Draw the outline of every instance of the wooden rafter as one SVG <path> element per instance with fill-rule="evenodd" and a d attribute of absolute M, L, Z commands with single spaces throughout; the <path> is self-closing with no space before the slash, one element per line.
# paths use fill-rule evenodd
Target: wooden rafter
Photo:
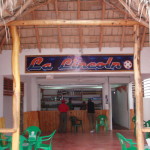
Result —
<path fill-rule="evenodd" d="M 39 30 L 37 26 L 34 26 L 35 30 L 36 38 L 37 42 L 37 46 L 40 53 L 41 51 L 41 43 L 40 39 Z M 36 18 L 35 13 L 33 10 L 32 15 L 33 20 L 37 19 Z"/>
<path fill-rule="evenodd" d="M 100 34 L 99 47 L 99 51 L 101 51 L 102 47 L 103 40 L 104 28 L 105 27 L 100 27 Z M 102 18 L 101 16 L 102 20 L 105 18 L 106 3 L 105 4 L 104 0 L 102 0 Z"/>
<path fill-rule="evenodd" d="M 140 24 L 141 24 L 146 27 L 149 28 L 149 26 L 148 22 L 145 21 L 139 18 L 132 10 L 127 4 L 124 0 L 119 0 L 119 1 L 129 13 L 132 17 L 133 19 L 139 22 L 140 20 Z"/>
<path fill-rule="evenodd" d="M 126 26 L 122 26 L 122 33 L 120 47 L 121 52 L 122 51 L 124 46 L 124 42 L 125 36 Z M 126 21 L 127 17 L 126 14 L 124 18 Z"/>
<path fill-rule="evenodd" d="M 7 26 L 16 26 L 14 25 L 21 26 L 31 26 L 35 25 L 44 26 L 51 25 L 55 25 L 59 26 L 60 25 L 64 26 L 69 25 L 71 26 L 75 25 L 90 26 L 124 26 L 122 25 L 127 26 L 131 26 L 140 24 L 139 23 L 139 22 L 131 20 L 122 20 L 120 19 L 116 20 L 118 19 L 108 20 L 60 20 L 56 19 L 58 20 L 25 20 L 13 21 L 7 24 Z"/>
<path fill-rule="evenodd" d="M 83 30 L 81 26 L 78 27 L 79 35 L 80 48 L 81 54 L 83 50 Z M 77 19 L 79 20 L 81 17 L 81 12 L 80 14 L 81 6 L 81 1 L 79 0 L 77 0 Z"/>
<path fill-rule="evenodd" d="M 60 51 L 61 53 L 63 48 L 62 41 L 62 37 L 61 30 L 60 26 L 57 26 L 58 35 L 58 39 Z M 58 20 L 59 16 L 58 5 L 58 0 L 55 0 L 55 5 L 56 17 Z"/>
<path fill-rule="evenodd" d="M 141 48 L 140 47 L 141 51 L 143 48 L 146 35 L 146 31 L 147 29 L 148 28 L 144 27 L 143 33 L 141 41 L 141 46 L 140 44 Z"/>
<path fill-rule="evenodd" d="M 115 5 L 112 1 L 108 0 L 105 0 L 105 3 L 110 6 L 114 8 L 114 12 L 115 11 L 119 12 L 124 15 L 130 16 L 130 14 L 128 12 L 121 8 L 115 3 Z"/>
<path fill-rule="evenodd" d="M 3 46 L 6 40 L 6 32 L 4 32 L 3 38 L 2 38 L 0 46 L 0 54 L 1 54 Z"/>
<path fill-rule="evenodd" d="M 28 14 L 33 11 L 44 5 L 46 5 L 52 1 L 50 0 L 45 1 L 47 2 L 40 3 L 31 7 L 32 8 L 28 8 L 28 7 L 32 2 L 32 0 L 29 0 L 25 1 L 24 5 L 21 7 L 20 8 L 13 16 L 8 18 L 9 19 L 5 19 L 5 23 L 7 24 L 7 23 L 12 21 L 19 17 L 21 17 Z M 4 26 L 4 21 L 2 21 L 4 20 L 0 21 L 0 26 Z"/>

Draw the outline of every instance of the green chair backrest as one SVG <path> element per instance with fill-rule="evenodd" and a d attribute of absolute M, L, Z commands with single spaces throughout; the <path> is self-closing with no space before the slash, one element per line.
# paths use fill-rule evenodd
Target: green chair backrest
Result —
<path fill-rule="evenodd" d="M 78 119 L 74 116 L 70 116 L 71 125 L 74 126 L 76 125 Z"/>
<path fill-rule="evenodd" d="M 0 150 L 11 149 L 11 142 L 12 144 L 11 136 L 5 136 L 4 134 L 0 133 Z"/>
<path fill-rule="evenodd" d="M 24 150 L 25 148 L 23 147 L 28 147 L 28 146 L 27 139 L 22 135 L 20 135 L 20 139 L 19 150 Z M 24 145 L 25 141 L 27 144 L 27 145 Z"/>
<path fill-rule="evenodd" d="M 42 136 L 38 137 L 37 142 L 36 140 L 35 150 L 42 148 L 43 149 L 47 150 L 51 150 L 52 148 L 52 139 L 54 135 L 56 132 L 56 130 L 54 130 L 50 135 L 46 136 Z M 49 141 L 49 146 L 46 144 L 43 145 L 44 140 L 45 141 Z"/>
<path fill-rule="evenodd" d="M 134 115 L 132 119 L 132 123 L 133 121 L 135 125 L 136 121 L 136 116 Z"/>
<path fill-rule="evenodd" d="M 100 126 L 105 126 L 107 120 L 107 116 L 105 115 L 100 115 L 97 117 L 98 123 Z"/>
<path fill-rule="evenodd" d="M 150 127 L 150 120 L 146 121 L 145 120 L 144 126 L 146 127 Z"/>
<path fill-rule="evenodd" d="M 27 128 L 23 133 L 23 135 L 29 134 L 28 135 L 28 141 L 36 141 L 37 137 L 41 135 L 41 129 L 39 127 L 35 126 L 31 126 Z"/>
<path fill-rule="evenodd" d="M 144 123 L 144 127 L 150 127 L 150 120 L 146 121 Z M 148 138 L 150 138 L 150 132 L 146 132 L 145 135 L 146 140 Z"/>
<path fill-rule="evenodd" d="M 133 143 L 132 139 L 126 139 L 122 134 L 118 133 L 116 133 L 117 136 L 120 142 L 121 146 L 121 150 L 137 150 L 137 147 L 133 146 L 137 144 L 135 143 Z M 127 148 L 127 146 L 128 146 L 128 147 Z"/>

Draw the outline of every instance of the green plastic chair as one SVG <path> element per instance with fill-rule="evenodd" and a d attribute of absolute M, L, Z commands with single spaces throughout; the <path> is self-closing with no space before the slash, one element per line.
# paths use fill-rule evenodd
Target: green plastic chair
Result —
<path fill-rule="evenodd" d="M 29 137 L 27 139 L 30 144 L 34 144 L 39 136 L 41 135 L 41 129 L 39 127 L 35 126 L 31 126 L 29 127 L 24 130 L 22 135 L 24 135 L 22 136 L 26 135 Z"/>
<path fill-rule="evenodd" d="M 96 119 L 96 132 L 99 132 L 100 127 L 103 126 L 106 132 L 107 130 L 108 132 L 108 120 L 106 115 L 99 115 Z"/>
<path fill-rule="evenodd" d="M 133 116 L 132 121 L 134 124 L 134 136 L 136 136 L 136 116 Z"/>
<path fill-rule="evenodd" d="M 78 127 L 82 127 L 82 133 L 83 131 L 82 120 L 81 120 L 74 116 L 70 116 L 71 126 L 71 131 L 72 133 L 72 128 L 74 128 L 74 131 L 75 133 L 78 132 Z"/>
<path fill-rule="evenodd" d="M 0 134 L 0 150 L 4 150 L 9 149 L 11 150 L 11 136 L 7 136 L 1 133 Z"/>
<path fill-rule="evenodd" d="M 120 142 L 121 146 L 121 150 L 137 150 L 137 149 L 136 145 L 135 147 L 136 143 L 134 143 L 132 139 L 126 139 L 122 134 L 118 133 L 116 133 L 117 136 Z"/>
<path fill-rule="evenodd" d="M 28 142 L 26 138 L 22 135 L 20 135 L 20 139 L 19 150 L 32 150 L 32 145 L 29 143 Z"/>
<path fill-rule="evenodd" d="M 54 135 L 56 132 L 56 130 L 54 130 L 51 134 L 47 136 L 43 136 L 39 137 L 38 138 L 35 145 L 34 149 L 36 150 L 40 149 L 47 150 L 52 150 L 52 139 Z M 45 141 L 50 141 L 50 143 L 48 144 L 44 144 L 43 142 Z"/>
<path fill-rule="evenodd" d="M 150 120 L 146 121 L 145 120 L 144 127 L 150 127 Z M 146 140 L 148 138 L 150 138 L 150 132 L 146 132 L 145 135 Z"/>

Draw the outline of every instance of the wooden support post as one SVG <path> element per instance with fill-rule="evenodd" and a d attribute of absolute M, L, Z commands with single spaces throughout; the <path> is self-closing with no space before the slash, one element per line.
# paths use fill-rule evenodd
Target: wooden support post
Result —
<path fill-rule="evenodd" d="M 9 27 L 11 28 L 11 32 L 13 45 L 12 50 L 12 67 L 13 83 L 13 92 L 14 90 L 13 97 L 13 121 L 14 119 L 13 125 L 16 130 L 17 131 L 12 134 L 12 150 L 19 150 L 19 143 L 20 127 L 20 76 L 19 69 L 20 71 L 19 66 L 19 57 L 20 45 L 20 41 L 19 36 L 17 32 L 17 28 L 18 27 L 14 26 Z"/>
<path fill-rule="evenodd" d="M 143 98 L 142 87 L 142 83 L 140 67 L 140 44 L 139 29 L 139 25 L 134 25 L 134 34 L 135 38 L 134 51 L 134 72 L 135 88 L 136 104 L 136 134 L 137 144 L 138 150 L 144 150 L 144 140 L 142 132 L 143 124 Z"/>

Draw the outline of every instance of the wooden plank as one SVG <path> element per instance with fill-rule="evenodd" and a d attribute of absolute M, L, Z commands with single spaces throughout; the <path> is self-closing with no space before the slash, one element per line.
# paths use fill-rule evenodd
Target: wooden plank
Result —
<path fill-rule="evenodd" d="M 130 109 L 130 129 L 133 130 L 134 128 L 134 121 L 133 123 L 132 119 L 135 114 L 134 113 L 134 109 Z"/>
<path fill-rule="evenodd" d="M 12 150 L 19 150 L 19 143 L 20 127 L 20 80 L 19 63 L 20 65 L 19 60 L 20 43 L 20 41 L 19 36 L 17 32 L 17 28 L 16 26 L 12 26 L 10 27 L 11 31 L 13 45 L 12 50 L 13 48 L 12 55 L 12 67 L 13 83 L 13 92 L 14 90 L 13 99 L 13 126 L 15 130 L 16 128 L 16 133 L 15 131 L 12 135 Z"/>
<path fill-rule="evenodd" d="M 48 133 L 54 130 L 54 129 L 58 129 L 59 127 L 59 111 L 39 111 L 39 117 L 40 127 L 43 133 Z M 71 126 L 69 118 L 71 116 L 76 116 L 77 118 L 82 120 L 83 124 L 84 133 L 85 132 L 86 132 L 90 131 L 89 122 L 87 116 L 87 111 L 85 110 L 71 110 L 73 111 L 69 111 L 68 114 L 67 127 L 67 131 L 70 132 L 71 130 Z M 96 110 L 95 114 L 95 118 L 96 117 L 101 114 L 103 114 L 107 116 L 109 121 L 109 110 Z M 82 130 L 83 129 L 79 128 L 79 132 L 82 132 Z"/>
<path fill-rule="evenodd" d="M 141 129 L 143 130 L 141 131 L 146 132 L 150 132 L 150 127 L 146 127 Z"/>
<path fill-rule="evenodd" d="M 38 25 L 42 26 L 55 25 L 75 25 L 92 26 L 124 26 L 122 25 L 127 26 L 129 26 L 138 25 L 139 23 L 135 21 L 129 20 L 21 20 L 23 21 L 19 20 L 21 21 L 13 21 L 7 24 L 7 26 L 31 26 Z"/>
<path fill-rule="evenodd" d="M 5 119 L 6 118 L 2 117 L 0 119 L 0 128 L 5 128 Z"/>
<path fill-rule="evenodd" d="M 136 134 L 137 144 L 138 150 L 143 150 L 144 148 L 144 140 L 142 131 L 143 125 L 143 98 L 142 87 L 142 83 L 140 67 L 140 44 L 139 29 L 139 25 L 135 25 L 134 28 L 134 35 L 135 33 L 134 38 L 135 38 L 134 51 L 134 73 L 135 87 L 136 103 Z"/>
<path fill-rule="evenodd" d="M 23 116 L 24 120 L 24 124 L 23 129 L 25 130 L 27 127 L 32 126 L 38 126 L 39 128 L 39 116 L 38 111 L 34 111 L 30 112 L 24 112 L 24 118 Z"/>

